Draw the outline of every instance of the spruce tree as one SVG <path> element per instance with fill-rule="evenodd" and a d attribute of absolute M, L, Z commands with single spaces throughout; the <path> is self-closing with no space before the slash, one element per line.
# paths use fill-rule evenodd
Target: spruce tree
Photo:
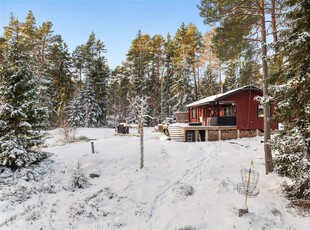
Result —
<path fill-rule="evenodd" d="M 274 102 L 277 106 L 277 119 L 284 123 L 284 129 L 280 131 L 273 141 L 273 149 L 277 151 L 275 159 L 275 168 L 277 172 L 292 179 L 293 184 L 285 186 L 286 191 L 289 198 L 296 202 L 300 200 L 310 200 L 310 54 L 310 4 L 308 0 L 296 1 L 298 0 L 289 0 L 285 2 L 288 6 L 289 10 L 286 16 L 286 28 L 281 34 L 278 45 L 279 54 L 284 57 L 284 64 L 281 70 L 274 76 L 274 80 L 281 83 L 274 87 Z"/>
<path fill-rule="evenodd" d="M 92 81 L 88 79 L 86 83 L 86 87 L 80 92 L 81 94 L 81 104 L 83 107 L 83 111 L 82 115 L 84 119 L 84 123 L 85 127 L 89 128 L 98 127 L 101 125 L 99 121 L 100 116 L 101 118 L 102 113 L 102 109 L 99 104 L 99 103 L 96 99 L 95 92 L 92 85 L 93 85 Z"/>
<path fill-rule="evenodd" d="M 96 121 L 96 126 L 102 126 L 106 123 L 106 119 L 108 103 L 108 81 L 110 74 L 110 70 L 107 64 L 106 58 L 102 55 L 107 52 L 103 43 L 103 42 L 97 39 L 94 32 L 92 32 L 89 37 L 86 43 L 77 47 L 73 53 L 73 63 L 75 68 L 74 71 L 78 77 L 80 84 L 80 88 L 83 88 L 82 83 L 85 80 L 92 83 L 86 87 L 92 87 L 92 91 L 94 92 L 94 98 L 101 108 L 101 114 L 97 114 Z"/>
<path fill-rule="evenodd" d="M 1 84 L 0 89 L 0 164 L 15 169 L 19 167 L 27 166 L 40 160 L 45 157 L 45 154 L 40 153 L 37 148 L 43 143 L 41 130 L 46 118 L 46 109 L 38 107 L 38 78 L 33 73 L 28 63 L 30 58 L 25 50 L 24 44 L 19 41 L 19 30 L 14 30 L 10 35 L 7 45 L 3 52 L 4 59 L 1 66 L 0 73 Z"/>
<path fill-rule="evenodd" d="M 80 94 L 78 94 L 70 101 L 67 107 L 67 115 L 68 123 L 69 127 L 84 127 L 85 125 L 84 111 Z"/>
<path fill-rule="evenodd" d="M 93 66 L 90 70 L 88 76 L 89 79 L 90 77 L 93 83 L 93 87 L 92 85 L 95 94 L 95 98 L 98 103 L 99 107 L 101 108 L 101 112 L 99 116 L 99 113 L 97 119 L 98 126 L 103 126 L 106 122 L 106 118 L 108 103 L 108 83 L 109 73 L 110 71 L 103 57 L 98 57 L 98 59 L 93 61 Z"/>
<path fill-rule="evenodd" d="M 102 125 L 99 121 L 103 113 L 100 104 L 96 99 L 92 81 L 89 79 L 87 79 L 85 87 L 79 93 L 79 94 L 74 97 L 69 103 L 66 110 L 67 116 L 67 120 L 70 127 L 86 127 L 88 128 L 99 127 Z"/>
<path fill-rule="evenodd" d="M 52 22 L 43 22 L 41 26 L 37 28 L 35 18 L 31 11 L 29 11 L 26 17 L 24 22 L 20 22 L 11 15 L 9 24 L 4 27 L 4 37 L 5 39 L 2 44 L 4 50 L 4 47 L 8 46 L 8 42 L 14 34 L 18 32 L 19 35 L 17 39 L 19 43 L 23 44 L 23 51 L 27 53 L 31 58 L 27 60 L 27 64 L 34 75 L 38 77 L 39 90 L 39 98 L 38 107 L 47 107 L 51 116 L 55 108 L 53 108 L 52 99 L 52 95 L 56 90 L 50 88 L 52 80 L 50 74 L 50 70 L 54 64 L 49 58 L 47 58 L 52 36 Z M 50 118 L 49 120 L 49 125 L 52 125 Z"/>

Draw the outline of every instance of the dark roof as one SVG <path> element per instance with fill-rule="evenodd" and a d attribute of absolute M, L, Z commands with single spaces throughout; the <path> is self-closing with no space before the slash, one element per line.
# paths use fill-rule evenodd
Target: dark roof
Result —
<path fill-rule="evenodd" d="M 228 91 L 224 93 L 219 94 L 207 97 L 192 103 L 188 104 L 187 107 L 199 106 L 202 105 L 207 104 L 211 102 L 219 101 L 231 95 L 233 95 L 241 91 L 253 90 L 256 91 L 262 92 L 262 90 L 254 86 L 245 86 L 232 90 Z"/>

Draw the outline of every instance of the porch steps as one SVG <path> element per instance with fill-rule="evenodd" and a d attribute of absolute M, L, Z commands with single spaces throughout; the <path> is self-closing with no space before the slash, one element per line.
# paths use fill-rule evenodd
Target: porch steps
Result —
<path fill-rule="evenodd" d="M 183 142 L 184 140 L 184 136 L 182 130 L 180 126 L 170 126 L 168 127 L 169 135 L 171 140 L 179 142 Z"/>

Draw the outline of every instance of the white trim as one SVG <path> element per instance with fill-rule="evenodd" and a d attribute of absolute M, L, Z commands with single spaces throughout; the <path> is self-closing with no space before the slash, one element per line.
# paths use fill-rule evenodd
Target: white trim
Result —
<path fill-rule="evenodd" d="M 253 89 L 260 90 L 259 88 L 251 86 L 246 86 L 231 90 L 224 93 L 219 94 L 207 97 L 197 101 L 189 104 L 185 106 L 190 107 L 204 105 L 214 101 L 216 101 L 216 99 L 227 96 L 227 95 L 232 94 L 239 91 L 246 89 L 252 90 Z"/>

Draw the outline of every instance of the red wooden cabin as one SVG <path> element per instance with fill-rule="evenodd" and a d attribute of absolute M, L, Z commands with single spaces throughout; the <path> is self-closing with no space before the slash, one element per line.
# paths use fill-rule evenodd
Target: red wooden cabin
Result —
<path fill-rule="evenodd" d="M 228 91 L 227 92 L 211 96 L 205 98 L 187 105 L 189 113 L 189 124 L 201 124 L 204 126 L 235 126 L 239 130 L 253 130 L 258 129 L 263 130 L 264 126 L 263 110 L 263 106 L 258 103 L 254 98 L 257 96 L 262 96 L 263 94 L 262 90 L 256 87 L 250 86 L 247 86 Z M 271 125 L 271 129 L 277 129 L 278 124 L 274 121 Z"/>

